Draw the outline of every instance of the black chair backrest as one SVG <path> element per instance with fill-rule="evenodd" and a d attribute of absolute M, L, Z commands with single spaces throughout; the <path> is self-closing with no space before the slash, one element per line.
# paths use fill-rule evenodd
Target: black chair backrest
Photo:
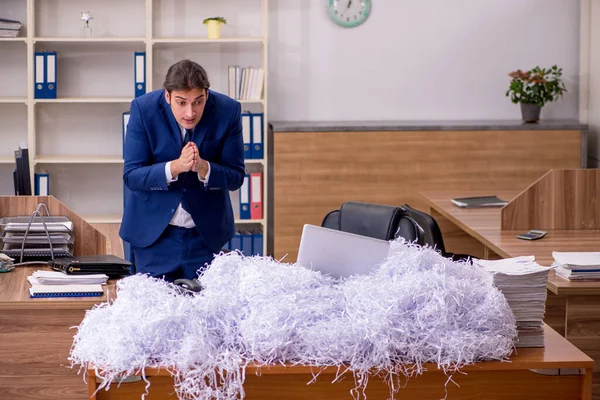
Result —
<path fill-rule="evenodd" d="M 411 218 L 403 208 L 389 205 L 358 202 L 354 201 L 348 201 L 343 203 L 340 209 L 329 212 L 322 221 L 321 226 L 329 228 L 371 237 L 383 240 L 392 240 L 400 236 L 404 237 L 408 241 L 420 243 L 422 239 L 422 234 L 418 223 Z"/>
<path fill-rule="evenodd" d="M 407 211 L 408 215 L 414 219 L 423 229 L 423 243 L 437 249 L 444 255 L 447 253 L 444 245 L 442 234 L 437 221 L 429 214 L 413 208 L 406 204 L 405 203 L 402 207 Z"/>

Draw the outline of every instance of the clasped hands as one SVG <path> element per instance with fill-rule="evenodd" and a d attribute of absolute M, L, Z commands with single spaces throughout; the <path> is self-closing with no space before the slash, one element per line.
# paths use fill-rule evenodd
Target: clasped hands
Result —
<path fill-rule="evenodd" d="M 203 180 L 208 172 L 208 165 L 206 161 L 200 158 L 197 146 L 194 142 L 188 142 L 183 148 L 179 158 L 171 163 L 171 170 L 173 178 L 174 178 L 181 173 L 191 171 L 199 173 L 199 174 Z"/>

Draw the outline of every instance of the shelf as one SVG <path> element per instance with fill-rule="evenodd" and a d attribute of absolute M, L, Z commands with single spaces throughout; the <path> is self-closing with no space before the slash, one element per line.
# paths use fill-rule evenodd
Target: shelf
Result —
<path fill-rule="evenodd" d="M 238 101 L 242 104 L 264 104 L 264 100 L 260 99 L 261 100 L 243 100 L 235 99 Z"/>
<path fill-rule="evenodd" d="M 0 40 L 0 42 L 25 42 L 27 41 L 27 37 L 19 37 L 13 38 L 1 37 Z"/>
<path fill-rule="evenodd" d="M 245 164 L 257 164 L 264 165 L 264 159 L 246 159 L 244 160 Z"/>
<path fill-rule="evenodd" d="M 145 43 L 146 41 L 145 37 L 35 37 L 32 42 L 59 42 L 90 43 L 94 42 L 101 43 L 109 43 L 113 42 L 126 43 Z"/>
<path fill-rule="evenodd" d="M 129 103 L 134 99 L 131 97 L 63 97 L 65 98 L 47 99 L 34 99 L 34 104 L 37 103 Z"/>
<path fill-rule="evenodd" d="M 235 37 L 215 39 L 209 39 L 205 37 L 171 37 L 169 38 L 156 38 L 152 39 L 152 44 L 165 44 L 188 43 L 263 43 L 264 41 L 262 37 Z"/>
<path fill-rule="evenodd" d="M 14 156 L 0 156 L 0 164 L 13 164 L 15 163 L 15 159 Z"/>
<path fill-rule="evenodd" d="M 40 164 L 123 164 L 124 162 L 123 158 L 114 156 L 88 156 L 80 155 L 74 156 L 66 155 L 46 156 L 42 155 L 35 158 L 35 163 Z"/>
<path fill-rule="evenodd" d="M 93 214 L 85 215 L 85 214 L 80 216 L 87 222 L 91 224 L 102 223 L 121 223 L 122 219 L 122 216 L 118 214 Z"/>
<path fill-rule="evenodd" d="M 259 224 L 264 225 L 265 220 L 263 219 L 236 219 L 235 222 L 235 224 Z"/>
<path fill-rule="evenodd" d="M 0 103 L 19 104 L 27 104 L 27 99 L 24 97 L 0 97 Z"/>

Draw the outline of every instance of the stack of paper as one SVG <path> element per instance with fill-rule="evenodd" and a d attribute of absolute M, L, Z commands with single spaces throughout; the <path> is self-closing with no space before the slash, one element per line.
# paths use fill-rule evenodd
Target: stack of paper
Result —
<path fill-rule="evenodd" d="M 536 263 L 534 256 L 527 256 L 500 260 L 474 260 L 475 264 L 485 268 L 491 275 L 493 283 L 504 295 L 515 316 L 518 335 L 515 347 L 544 347 L 543 322 L 547 293 L 546 288 L 548 277 L 548 271 L 553 267 L 543 267 Z"/>
<path fill-rule="evenodd" d="M 31 298 L 48 297 L 79 297 L 102 296 L 104 292 L 102 287 L 107 281 L 109 277 L 103 274 L 85 275 L 69 275 L 54 271 L 47 271 L 39 270 L 34 272 L 27 278 L 32 287 L 29 289 Z"/>
<path fill-rule="evenodd" d="M 572 281 L 600 280 L 600 252 L 555 252 L 552 253 L 555 261 L 554 265 L 556 266 L 555 271 L 557 275 Z"/>
<path fill-rule="evenodd" d="M 44 271 L 40 270 L 32 273 L 33 274 L 26 279 L 33 285 L 67 285 L 72 284 L 76 285 L 89 284 L 106 284 L 109 277 L 104 274 L 76 275 L 68 275 L 61 272 L 53 271 Z"/>
<path fill-rule="evenodd" d="M 82 297 L 103 296 L 103 291 L 102 286 L 98 284 L 89 284 L 87 285 L 34 285 L 29 289 L 30 293 L 30 298 L 66 297 Z"/>
<path fill-rule="evenodd" d="M 22 27 L 22 23 L 18 21 L 0 18 L 0 37 L 17 37 Z"/>

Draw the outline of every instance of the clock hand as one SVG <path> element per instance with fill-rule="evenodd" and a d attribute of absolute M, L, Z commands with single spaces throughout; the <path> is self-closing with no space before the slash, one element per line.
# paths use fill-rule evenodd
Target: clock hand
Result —
<path fill-rule="evenodd" d="M 349 0 L 348 5 L 347 3 L 347 8 L 339 15 L 342 16 L 343 16 L 347 10 L 351 7 L 352 1 L 353 0 Z"/>

